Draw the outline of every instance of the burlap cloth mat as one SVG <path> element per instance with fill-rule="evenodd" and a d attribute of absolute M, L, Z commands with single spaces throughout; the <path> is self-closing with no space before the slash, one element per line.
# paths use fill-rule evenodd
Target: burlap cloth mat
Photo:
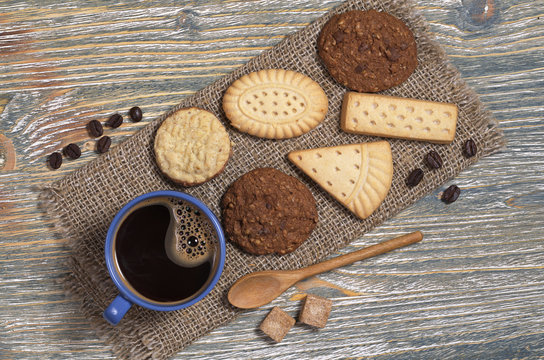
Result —
<path fill-rule="evenodd" d="M 56 219 L 57 228 L 71 240 L 70 275 L 66 282 L 69 292 L 81 300 L 81 311 L 112 347 L 114 354 L 121 358 L 168 358 L 199 337 L 234 318 L 238 312 L 226 302 L 226 293 L 232 283 L 246 273 L 264 269 L 294 269 L 314 263 L 347 244 L 432 191 L 478 159 L 495 151 L 504 145 L 502 134 L 490 114 L 484 110 L 476 95 L 460 78 L 458 71 L 448 63 L 443 51 L 430 37 L 425 19 L 414 11 L 415 5 L 410 1 L 354 0 L 347 2 L 233 72 L 181 102 L 172 111 L 182 107 L 197 106 L 213 112 L 226 124 L 234 144 L 232 157 L 221 175 L 203 185 L 191 188 L 177 186 L 163 177 L 155 164 L 152 147 L 155 131 L 167 114 L 157 119 L 126 141 L 70 175 L 50 185 L 43 193 L 48 213 Z M 181 190 L 198 197 L 218 215 L 220 199 L 230 183 L 249 170 L 265 166 L 274 167 L 300 179 L 310 187 L 318 204 L 319 223 L 309 239 L 293 253 L 283 256 L 249 256 L 228 243 L 225 269 L 218 284 L 206 298 L 188 309 L 172 312 L 155 312 L 134 305 L 117 327 L 110 326 L 102 318 L 102 312 L 118 293 L 106 270 L 103 246 L 109 224 L 118 210 L 131 199 L 146 192 L 164 189 Z M 403 20 L 413 31 L 417 41 L 419 65 L 413 75 L 401 85 L 384 93 L 391 95 L 454 103 L 460 108 L 455 141 L 449 145 L 435 145 L 418 141 L 389 140 L 393 149 L 394 175 L 392 187 L 386 199 L 375 213 L 364 221 L 357 219 L 288 162 L 285 155 L 292 150 L 376 140 L 370 137 L 345 134 L 339 128 L 339 116 L 343 94 L 347 91 L 329 76 L 316 54 L 316 39 L 322 27 L 332 14 L 350 9 L 371 9 L 386 11 Z M 278 141 L 256 138 L 230 128 L 221 107 L 223 93 L 232 82 L 244 74 L 267 68 L 278 68 L 294 70 L 308 75 L 320 84 L 329 98 L 329 111 L 325 120 L 319 127 L 298 138 Z M 411 190 L 403 182 L 414 167 L 424 167 L 423 158 L 431 149 L 436 150 L 444 160 L 444 165 L 440 170 L 426 171 L 423 181 Z M 467 159 L 462 156 L 462 144 L 469 138 L 474 139 L 479 149 L 476 157 Z"/>

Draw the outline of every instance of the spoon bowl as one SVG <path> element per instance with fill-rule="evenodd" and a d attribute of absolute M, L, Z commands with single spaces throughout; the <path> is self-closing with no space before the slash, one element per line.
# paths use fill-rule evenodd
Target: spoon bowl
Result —
<path fill-rule="evenodd" d="M 259 307 L 268 303 L 280 295 L 300 279 L 300 275 L 295 271 L 283 271 L 262 271 L 249 274 L 238 280 L 231 288 L 228 294 L 228 298 L 229 302 L 239 308 L 248 309 Z"/>

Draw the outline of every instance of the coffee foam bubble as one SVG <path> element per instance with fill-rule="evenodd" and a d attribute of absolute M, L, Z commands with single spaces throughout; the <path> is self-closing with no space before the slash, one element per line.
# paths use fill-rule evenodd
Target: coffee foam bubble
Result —
<path fill-rule="evenodd" d="M 169 198 L 169 206 L 172 211 L 171 221 L 165 245 L 167 254 L 170 260 L 181 266 L 188 267 L 194 267 L 206 262 L 212 262 L 218 242 L 215 230 L 211 222 L 206 215 L 202 213 L 198 207 L 179 199 Z"/>

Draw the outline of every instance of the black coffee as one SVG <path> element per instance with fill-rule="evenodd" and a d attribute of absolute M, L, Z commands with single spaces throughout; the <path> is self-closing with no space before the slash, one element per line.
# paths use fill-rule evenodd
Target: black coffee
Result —
<path fill-rule="evenodd" d="M 190 297 L 199 292 L 207 283 L 211 273 L 213 264 L 213 247 L 215 243 L 207 218 L 194 208 L 182 202 L 171 199 L 160 198 L 132 211 L 125 219 L 117 231 L 115 247 L 116 256 L 122 275 L 135 290 L 145 297 L 158 302 L 176 302 Z M 172 246 L 168 247 L 169 240 L 173 241 Z M 167 248 L 171 249 L 168 255 Z M 191 249 L 190 253 L 186 252 Z"/>

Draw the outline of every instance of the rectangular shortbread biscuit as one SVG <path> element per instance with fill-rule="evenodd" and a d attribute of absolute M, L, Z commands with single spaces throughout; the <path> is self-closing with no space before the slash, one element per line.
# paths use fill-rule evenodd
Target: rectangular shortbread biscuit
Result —
<path fill-rule="evenodd" d="M 402 139 L 418 140 L 444 144 L 450 143 L 454 139 L 456 127 L 458 111 L 456 104 L 451 104 L 365 93 L 347 92 L 343 101 L 341 117 L 341 127 L 345 132 Z"/>

